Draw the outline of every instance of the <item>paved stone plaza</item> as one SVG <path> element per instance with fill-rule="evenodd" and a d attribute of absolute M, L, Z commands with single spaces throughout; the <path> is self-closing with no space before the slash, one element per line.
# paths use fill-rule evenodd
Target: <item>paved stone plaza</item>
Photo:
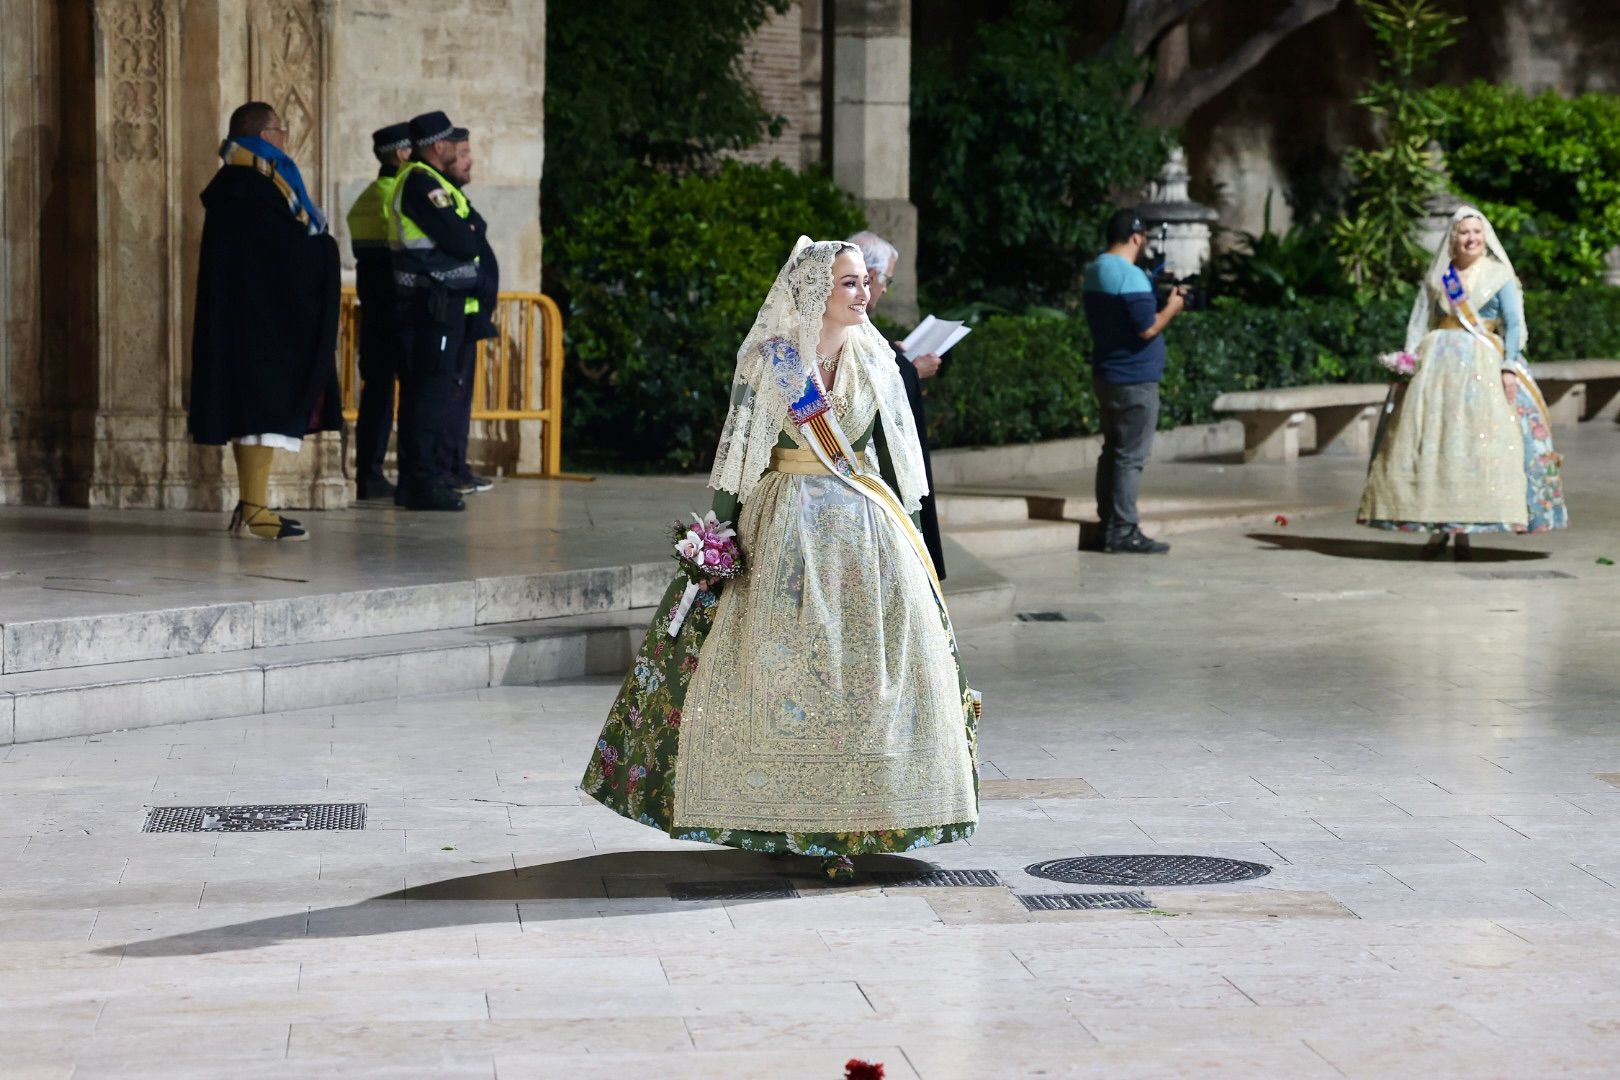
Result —
<path fill-rule="evenodd" d="M 837 1080 L 851 1056 L 884 1062 L 889 1078 L 1614 1077 L 1620 1068 L 1620 738 L 1616 724 L 1620 614 L 1620 562 L 1620 433 L 1606 427 L 1564 434 L 1574 531 L 1553 537 L 1479 540 L 1473 565 L 1415 560 L 1416 541 L 1355 529 L 1346 510 L 1264 528 L 1220 528 L 1178 537 L 1167 559 L 1068 553 L 1006 562 L 1023 611 L 1059 612 L 1066 620 L 1008 623 L 963 633 L 964 664 L 985 696 L 982 830 L 971 842 L 920 853 L 924 863 L 997 872 L 1001 887 L 823 887 L 808 866 L 666 840 L 581 799 L 574 786 L 616 686 L 609 678 L 226 719 L 11 746 L 0 761 L 0 999 L 5 1077 L 650 1077 Z M 1273 868 L 1258 880 L 1210 887 L 1144 889 L 1148 911 L 1028 911 L 1018 895 L 1121 890 L 1038 881 L 1022 871 L 1036 861 L 1088 853 L 1186 853 L 1247 859 Z M 142 833 L 154 804 L 366 802 L 366 829 L 272 834 Z M 669 885 L 730 879 L 796 887 L 797 898 L 673 900 Z"/>

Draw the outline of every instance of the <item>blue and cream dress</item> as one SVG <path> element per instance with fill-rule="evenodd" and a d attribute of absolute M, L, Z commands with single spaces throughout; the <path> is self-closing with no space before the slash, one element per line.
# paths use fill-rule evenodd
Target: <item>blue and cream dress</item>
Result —
<path fill-rule="evenodd" d="M 1442 299 L 1431 295 L 1429 330 L 1415 351 L 1419 364 L 1410 382 L 1394 386 L 1381 418 L 1357 521 L 1379 529 L 1439 533 L 1542 532 L 1568 525 L 1561 478 L 1562 459 L 1553 446 L 1545 404 L 1521 354 L 1526 335 L 1518 283 L 1501 263 L 1486 257 L 1460 273 L 1469 302 L 1487 334 L 1486 341 L 1470 332 Z M 1500 378 L 1505 371 L 1518 376 L 1516 401 L 1507 401 Z"/>

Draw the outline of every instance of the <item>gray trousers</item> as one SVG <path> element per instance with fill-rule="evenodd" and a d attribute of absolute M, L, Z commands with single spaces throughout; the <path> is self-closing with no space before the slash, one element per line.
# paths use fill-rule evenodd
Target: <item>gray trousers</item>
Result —
<path fill-rule="evenodd" d="M 1094 386 L 1100 409 L 1103 444 L 1096 471 L 1095 491 L 1098 514 L 1106 537 L 1117 538 L 1130 534 L 1139 525 L 1137 503 L 1143 469 L 1149 457 L 1160 410 L 1160 395 L 1158 382 L 1116 385 L 1096 379 Z"/>

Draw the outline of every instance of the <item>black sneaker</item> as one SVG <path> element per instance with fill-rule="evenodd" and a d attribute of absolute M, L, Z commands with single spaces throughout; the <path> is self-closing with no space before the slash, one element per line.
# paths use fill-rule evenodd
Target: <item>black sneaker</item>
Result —
<path fill-rule="evenodd" d="M 424 489 L 404 491 L 403 499 L 396 493 L 396 504 L 410 510 L 458 512 L 465 510 L 465 504 L 462 498 L 454 491 L 442 484 L 434 484 Z"/>
<path fill-rule="evenodd" d="M 454 490 L 462 495 L 487 492 L 493 489 L 494 485 L 492 481 L 476 474 L 469 473 L 455 480 Z"/>
<path fill-rule="evenodd" d="M 1105 540 L 1103 550 L 1109 553 L 1156 554 L 1167 553 L 1170 549 L 1170 544 L 1154 540 L 1141 533 L 1139 529 L 1133 529 L 1131 532 L 1122 536 Z"/>
<path fill-rule="evenodd" d="M 396 494 L 396 485 L 388 481 L 384 476 L 380 475 L 359 478 L 356 485 L 358 501 L 390 499 Z"/>

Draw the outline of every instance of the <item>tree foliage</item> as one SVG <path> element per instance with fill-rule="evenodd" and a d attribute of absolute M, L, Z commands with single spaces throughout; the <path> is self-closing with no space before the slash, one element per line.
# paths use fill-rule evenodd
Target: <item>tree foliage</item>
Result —
<path fill-rule="evenodd" d="M 1167 150 L 1166 135 L 1146 126 L 1127 106 L 1127 96 L 1145 72 L 1139 61 L 1115 56 L 1079 63 L 1070 60 L 1074 45 L 1061 7 L 1052 0 L 1018 0 L 1009 18 L 983 25 L 973 58 L 961 73 L 925 59 L 914 65 L 912 191 L 920 213 L 919 275 L 926 290 L 961 300 L 988 300 L 1018 309 L 1033 303 L 1073 307 L 1083 262 L 1101 246 L 1102 228 L 1116 198 L 1130 198 L 1163 163 Z"/>
<path fill-rule="evenodd" d="M 1551 91 L 1532 97 L 1518 89 L 1479 82 L 1465 87 L 1437 88 L 1433 96 L 1448 116 L 1439 135 L 1455 187 L 1487 214 L 1508 248 L 1521 277 L 1532 288 L 1560 288 L 1602 282 L 1605 254 L 1620 243 L 1620 96 L 1594 93 L 1570 99 Z"/>
<path fill-rule="evenodd" d="M 593 448 L 597 462 L 685 470 L 708 466 L 726 410 L 737 351 L 792 244 L 801 232 L 820 238 L 849 236 L 865 224 L 849 198 L 824 177 L 800 174 L 777 163 L 765 166 L 727 162 L 716 171 L 676 174 L 649 170 L 599 185 L 595 199 L 554 231 L 547 247 L 572 305 L 567 330 L 566 446 Z"/>
<path fill-rule="evenodd" d="M 1435 99 L 1423 91 L 1422 81 L 1440 53 L 1454 43 L 1463 20 L 1447 13 L 1435 0 L 1358 0 L 1358 6 L 1376 41 L 1380 74 L 1356 100 L 1373 114 L 1380 130 L 1375 147 L 1352 149 L 1346 160 L 1355 182 L 1349 197 L 1349 211 L 1334 229 L 1333 244 L 1348 279 L 1361 297 L 1388 298 L 1406 289 L 1426 257 L 1415 237 L 1429 198 L 1439 190 L 1442 179 L 1428 148 L 1446 118 Z"/>
<path fill-rule="evenodd" d="M 779 134 L 785 120 L 771 115 L 748 79 L 743 60 L 746 41 L 773 13 L 787 10 L 792 0 L 704 0 L 701 17 L 689 6 L 660 0 L 614 0 L 610 3 L 581 1 L 550 5 L 547 20 L 544 216 L 547 223 L 563 219 L 592 199 L 596 186 L 631 165 L 684 169 L 713 160 L 716 155 L 756 144 L 765 133 Z"/>

